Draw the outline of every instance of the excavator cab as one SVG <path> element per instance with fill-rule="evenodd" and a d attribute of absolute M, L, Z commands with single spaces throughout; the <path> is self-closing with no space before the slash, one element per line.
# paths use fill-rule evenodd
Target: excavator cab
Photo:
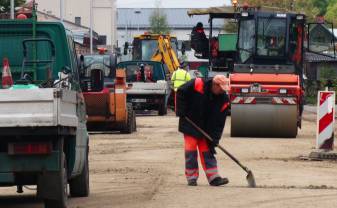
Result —
<path fill-rule="evenodd" d="M 158 40 L 161 35 L 157 34 L 144 34 L 135 37 L 132 44 L 133 48 L 132 55 L 132 60 L 137 60 L 150 61 L 158 49 Z M 175 53 L 178 54 L 178 42 L 176 37 L 168 36 L 167 37 L 169 38 L 171 46 Z"/>
<path fill-rule="evenodd" d="M 177 54 L 178 46 L 178 42 L 176 37 L 168 35 L 160 34 L 152 34 L 146 33 L 135 37 L 133 43 L 133 48 L 132 61 L 154 61 L 163 63 L 166 70 L 172 74 L 179 66 L 178 56 Z"/>

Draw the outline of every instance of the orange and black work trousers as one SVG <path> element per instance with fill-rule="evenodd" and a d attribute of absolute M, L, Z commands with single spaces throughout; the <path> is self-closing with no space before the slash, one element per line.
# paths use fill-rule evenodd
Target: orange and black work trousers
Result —
<path fill-rule="evenodd" d="M 200 157 L 202 166 L 206 174 L 209 183 L 210 182 L 214 179 L 214 178 L 219 177 L 216 158 L 215 157 L 210 151 L 207 142 L 205 138 L 196 138 L 192 136 L 184 134 L 185 146 L 185 174 L 188 181 L 193 179 L 197 180 L 199 175 L 198 160 L 198 150 Z"/>

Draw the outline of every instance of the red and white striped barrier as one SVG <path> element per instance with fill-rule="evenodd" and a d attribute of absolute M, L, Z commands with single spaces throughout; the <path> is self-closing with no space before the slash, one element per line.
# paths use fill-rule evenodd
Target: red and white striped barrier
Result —
<path fill-rule="evenodd" d="M 237 97 L 233 99 L 232 103 L 235 104 L 256 104 L 256 100 L 255 97 Z"/>
<path fill-rule="evenodd" d="M 331 91 L 321 91 L 318 93 L 318 97 L 317 122 L 317 132 L 316 147 L 317 149 L 326 150 L 333 150 L 334 138 L 334 134 L 335 112 L 335 92 Z"/>
<path fill-rule="evenodd" d="M 290 105 L 295 105 L 297 104 L 296 99 L 295 97 L 273 97 L 272 101 L 274 105 L 275 104 L 279 104 Z"/>

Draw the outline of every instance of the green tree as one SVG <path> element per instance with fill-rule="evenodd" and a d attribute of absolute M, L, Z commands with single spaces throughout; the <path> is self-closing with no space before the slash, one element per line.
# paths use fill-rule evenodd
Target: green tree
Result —
<path fill-rule="evenodd" d="M 239 1 L 240 5 L 244 5 L 242 4 L 247 3 L 251 6 L 261 7 L 259 6 L 267 7 L 271 7 L 278 8 L 291 9 L 291 7 L 294 2 L 294 0 L 267 0 L 269 1 L 263 0 L 243 0 Z"/>
<path fill-rule="evenodd" d="M 325 16 L 328 21 L 334 23 L 335 26 L 337 23 L 337 3 L 334 4 L 329 6 L 327 10 L 327 12 Z"/>
<path fill-rule="evenodd" d="M 5 13 L 10 12 L 10 0 L 0 0 L 0 13 Z M 27 1 L 24 0 L 16 0 L 14 1 L 15 7 L 18 7 L 22 5 Z"/>
<path fill-rule="evenodd" d="M 319 15 L 325 15 L 327 11 L 327 8 L 329 4 L 329 0 L 311 0 L 312 3 L 314 7 L 318 9 L 319 11 Z"/>
<path fill-rule="evenodd" d="M 314 6 L 314 4 L 313 0 L 297 0 L 295 6 L 294 10 L 298 12 L 304 13 L 307 17 L 307 20 L 310 22 L 314 21 L 317 16 L 320 15 L 321 15 L 321 10 L 318 8 Z"/>
<path fill-rule="evenodd" d="M 150 20 L 151 32 L 157 34 L 165 34 L 170 32 L 170 31 L 167 20 L 167 16 L 164 14 L 162 14 L 160 9 L 155 9 L 155 10 L 150 17 Z"/>

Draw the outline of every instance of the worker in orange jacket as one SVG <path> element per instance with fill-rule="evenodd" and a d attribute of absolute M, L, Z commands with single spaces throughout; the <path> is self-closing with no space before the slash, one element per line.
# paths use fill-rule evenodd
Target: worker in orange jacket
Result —
<path fill-rule="evenodd" d="M 217 163 L 215 156 L 215 147 L 220 141 L 224 127 L 229 105 L 229 99 L 226 93 L 229 89 L 229 79 L 222 75 L 217 75 L 212 79 L 204 80 L 200 78 L 193 79 L 179 88 L 177 92 L 177 104 L 176 115 L 180 117 L 179 122 L 179 131 L 184 134 L 185 148 L 185 173 L 187 180 L 189 186 L 196 186 L 199 174 L 198 161 L 198 150 L 200 157 L 202 166 L 206 174 L 209 184 L 213 186 L 220 186 L 228 183 L 228 179 L 220 176 L 218 172 Z M 185 119 L 187 117 L 191 120 L 212 137 L 214 143 L 209 142 L 204 138 L 203 134 L 196 129 Z"/>

